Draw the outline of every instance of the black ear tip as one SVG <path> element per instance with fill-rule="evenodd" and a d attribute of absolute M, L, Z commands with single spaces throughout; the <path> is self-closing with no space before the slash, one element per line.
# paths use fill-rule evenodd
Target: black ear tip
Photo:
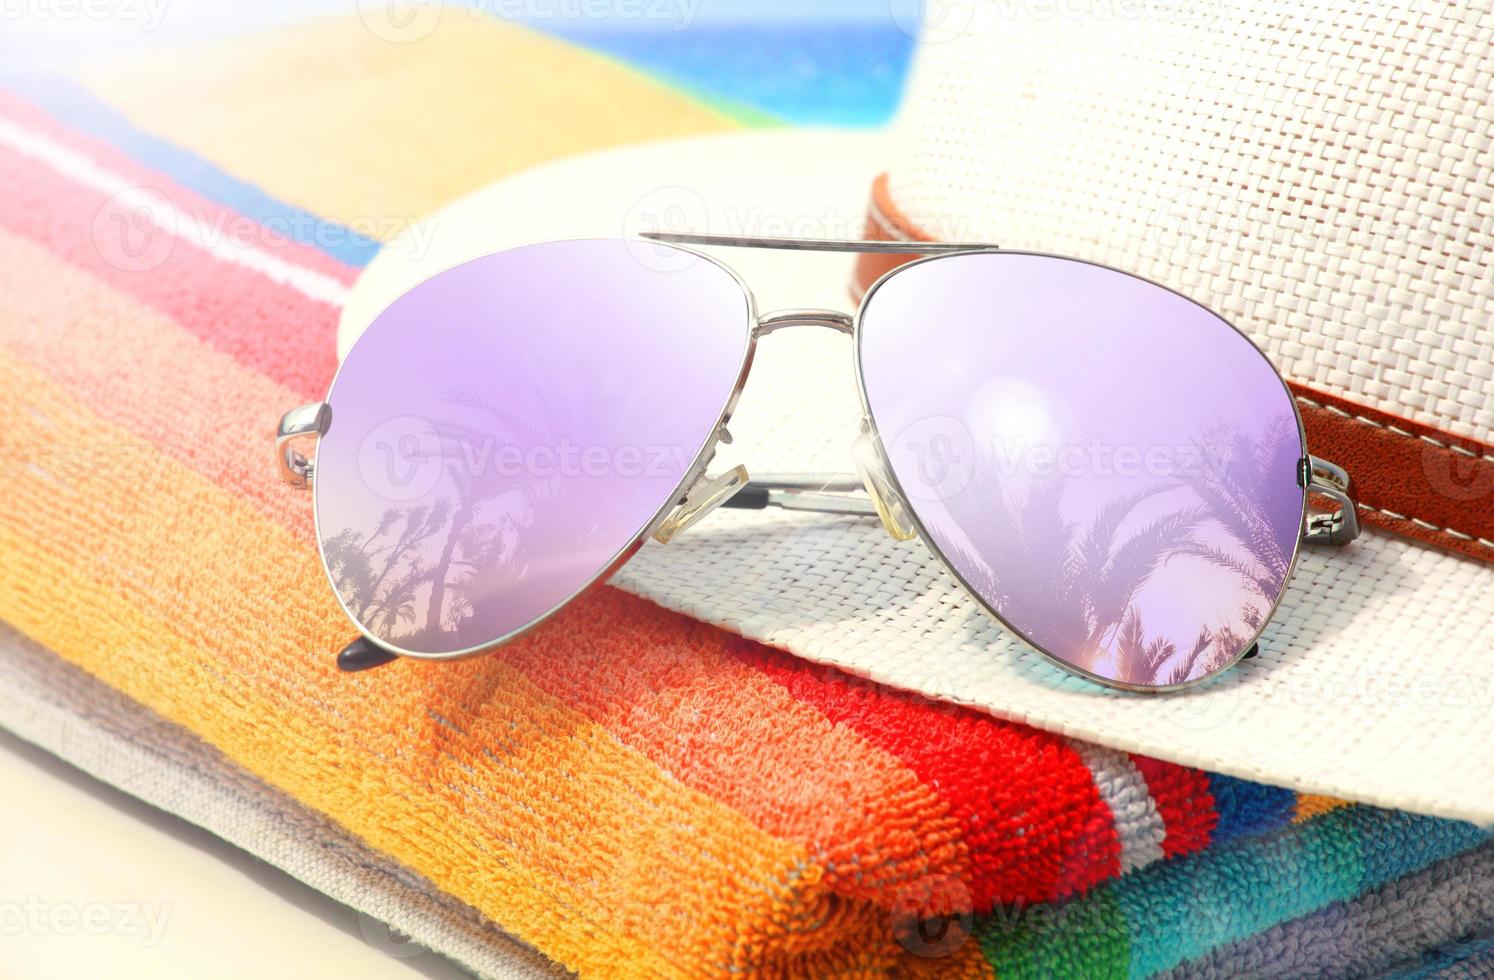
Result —
<path fill-rule="evenodd" d="M 337 662 L 339 669 L 345 672 L 357 672 L 377 667 L 397 659 L 398 655 L 381 647 L 364 637 L 359 637 L 338 653 Z"/>

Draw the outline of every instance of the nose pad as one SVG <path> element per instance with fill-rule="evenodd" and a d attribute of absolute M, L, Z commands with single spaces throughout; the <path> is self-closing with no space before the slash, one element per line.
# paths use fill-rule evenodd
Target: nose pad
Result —
<path fill-rule="evenodd" d="M 745 487 L 749 479 L 748 471 L 745 466 L 739 465 L 728 471 L 713 478 L 703 475 L 692 485 L 679 505 L 655 530 L 653 537 L 661 543 L 667 543 L 711 513 Z"/>
<path fill-rule="evenodd" d="M 885 529 L 894 540 L 905 541 L 915 538 L 917 534 L 908 505 L 894 485 L 878 440 L 868 431 L 863 431 L 853 443 L 852 456 L 864 486 Z"/>

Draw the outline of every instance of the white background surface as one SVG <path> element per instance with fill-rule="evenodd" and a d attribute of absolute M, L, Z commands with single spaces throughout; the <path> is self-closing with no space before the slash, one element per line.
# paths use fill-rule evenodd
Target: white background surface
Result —
<path fill-rule="evenodd" d="M 468 975 L 442 957 L 403 943 L 381 923 L 357 913 L 202 830 L 115 790 L 7 733 L 0 733 L 0 878 L 0 976 L 13 978 L 274 977 L 356 976 L 367 980 L 464 977 Z M 159 924 L 154 943 L 147 927 L 147 914 Z"/>

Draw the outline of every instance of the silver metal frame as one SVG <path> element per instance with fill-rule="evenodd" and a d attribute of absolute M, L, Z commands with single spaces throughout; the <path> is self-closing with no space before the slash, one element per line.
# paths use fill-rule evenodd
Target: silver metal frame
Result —
<path fill-rule="evenodd" d="M 609 577 L 651 537 L 667 542 L 721 506 L 743 506 L 740 495 L 752 498 L 747 506 L 879 517 L 889 534 L 899 540 L 920 539 L 950 575 L 982 609 L 1058 668 L 1109 688 L 1160 694 L 1193 687 L 1230 669 L 1252 649 L 1278 609 L 1285 585 L 1255 634 L 1225 666 L 1205 677 L 1175 685 L 1131 685 L 1100 677 L 1066 662 L 1029 639 L 975 592 L 939 549 L 911 506 L 888 461 L 866 391 L 862 363 L 863 317 L 874 295 L 889 279 L 921 264 L 954 254 L 1035 255 L 1099 267 L 1130 276 L 1195 302 L 1163 284 L 1097 263 L 1046 253 L 1007 251 L 990 244 L 861 241 L 718 236 L 692 233 L 648 233 L 635 239 L 679 248 L 726 271 L 741 288 L 748 310 L 747 336 L 742 363 L 734 385 L 706 441 L 667 500 L 634 538 L 601 570 L 567 598 L 521 628 L 479 646 L 438 654 L 405 650 L 367 632 L 342 602 L 321 547 L 319 510 L 314 493 L 313 508 L 320 560 L 340 607 L 367 641 L 398 656 L 432 660 L 455 659 L 487 652 L 535 629 L 596 583 Z M 862 432 L 856 444 L 859 476 L 784 474 L 749 478 L 745 466 L 714 477 L 705 474 L 719 444 L 732 442 L 727 425 L 745 386 L 759 339 L 778 330 L 802 326 L 823 327 L 853 338 L 853 361 L 863 413 Z M 890 270 L 867 289 L 854 315 L 834 310 L 798 309 L 759 313 L 754 294 L 739 274 L 724 263 L 687 245 L 910 255 L 921 257 Z M 1355 538 L 1359 529 L 1348 474 L 1341 468 L 1307 454 L 1305 431 L 1296 401 L 1276 367 L 1243 331 L 1219 317 L 1248 343 L 1271 368 L 1293 408 L 1302 456 L 1298 478 L 1303 490 L 1302 528 L 1284 582 L 1292 578 L 1303 543 L 1341 545 Z M 301 440 L 325 433 L 331 421 L 330 401 L 342 369 L 339 365 L 325 402 L 300 406 L 283 417 L 275 439 L 276 464 L 286 483 L 304 489 L 314 482 L 314 463 L 295 448 Z M 1308 514 L 1308 496 L 1323 495 L 1340 508 L 1332 513 Z"/>
<path fill-rule="evenodd" d="M 893 254 L 923 256 L 999 249 L 996 244 L 899 241 L 879 241 L 782 237 L 732 236 L 701 233 L 667 232 L 644 232 L 639 237 L 646 240 L 667 244 L 821 252 L 826 253 Z"/>

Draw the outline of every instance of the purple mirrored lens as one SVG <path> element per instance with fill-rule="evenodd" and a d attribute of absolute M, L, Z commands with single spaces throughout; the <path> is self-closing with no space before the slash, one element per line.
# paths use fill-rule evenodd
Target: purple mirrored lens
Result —
<path fill-rule="evenodd" d="M 352 348 L 330 392 L 331 422 L 318 447 L 314 482 L 319 539 L 330 577 L 343 606 L 367 633 L 407 653 L 442 654 L 479 649 L 535 622 L 586 586 L 628 548 L 669 500 L 714 431 L 741 372 L 749 339 L 749 301 L 737 280 L 721 266 L 681 251 L 667 263 L 650 262 L 646 246 L 621 241 L 583 240 L 534 245 L 483 257 L 437 275 L 404 295 L 378 317 Z"/>
<path fill-rule="evenodd" d="M 862 314 L 859 355 L 866 398 L 897 481 L 932 542 L 971 590 L 1035 646 L 1067 665 L 1106 681 L 1139 686 L 1167 686 L 1197 680 L 1230 665 L 1246 650 L 1277 603 L 1295 554 L 1306 497 L 1297 476 L 1305 445 L 1290 394 L 1268 361 L 1246 338 L 1212 312 L 1164 288 L 1110 269 L 1067 259 L 1016 252 L 949 256 L 908 266 L 877 287 Z"/>

